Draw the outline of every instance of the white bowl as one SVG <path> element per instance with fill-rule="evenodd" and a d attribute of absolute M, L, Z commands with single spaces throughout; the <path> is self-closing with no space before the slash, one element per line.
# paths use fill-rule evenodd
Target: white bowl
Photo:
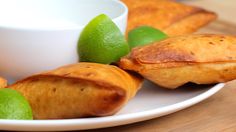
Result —
<path fill-rule="evenodd" d="M 14 81 L 38 72 L 52 69 L 64 65 L 78 62 L 77 43 L 80 33 L 85 25 L 94 17 L 102 13 L 108 15 L 117 25 L 123 33 L 125 32 L 127 20 L 127 15 L 128 9 L 123 3 L 117 0 L 0 0 L 0 75 L 12 81 Z"/>

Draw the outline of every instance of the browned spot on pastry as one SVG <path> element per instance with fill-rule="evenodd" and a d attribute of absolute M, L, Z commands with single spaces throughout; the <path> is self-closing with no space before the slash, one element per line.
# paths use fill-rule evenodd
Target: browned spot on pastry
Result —
<path fill-rule="evenodd" d="M 191 51 L 191 53 L 190 51 L 191 55 L 195 55 L 194 52 Z"/>
<path fill-rule="evenodd" d="M 90 77 L 96 75 L 93 73 L 86 73 L 85 76 Z"/>
<path fill-rule="evenodd" d="M 141 57 L 140 57 L 136 59 L 142 62 L 150 63 L 161 62 L 166 62 L 183 61 L 194 61 L 194 58 L 190 55 L 186 53 L 187 54 L 183 53 L 179 53 L 175 51 L 161 51 L 157 52 L 153 52 L 146 54 Z"/>
<path fill-rule="evenodd" d="M 68 76 L 72 73 L 66 73 L 62 76 Z"/>
<path fill-rule="evenodd" d="M 92 113 L 98 115 L 102 115 L 106 113 L 107 113 L 113 109 L 114 109 L 114 105 L 117 105 L 118 105 L 124 101 L 126 96 L 125 95 L 124 91 L 122 92 L 118 92 L 114 91 L 113 93 L 110 93 L 110 95 L 106 97 L 101 97 L 101 101 L 99 103 L 101 104 L 95 104 L 99 106 L 99 108 L 98 109 L 94 109 L 94 113 Z M 112 104 L 113 104 L 113 105 L 109 105 Z"/>
<path fill-rule="evenodd" d="M 30 81 L 34 82 L 39 81 L 39 79 L 35 78 Z"/>
<path fill-rule="evenodd" d="M 224 69 L 224 72 L 228 72 L 230 70 L 228 69 Z"/>
<path fill-rule="evenodd" d="M 216 45 L 212 42 L 209 42 L 209 44 L 214 45 Z"/>
<path fill-rule="evenodd" d="M 157 42 L 147 46 L 139 48 L 134 48 L 131 53 L 131 57 L 135 59 L 136 61 L 144 63 L 154 63 L 169 62 L 180 61 L 178 62 L 187 61 L 191 61 L 189 62 L 195 61 L 194 54 L 193 52 L 192 54 L 189 52 L 185 52 L 181 50 L 176 50 L 178 49 L 173 48 L 173 44 L 171 40 L 170 41 L 165 41 Z"/>
<path fill-rule="evenodd" d="M 54 92 L 56 92 L 57 89 L 55 87 L 51 90 Z"/>

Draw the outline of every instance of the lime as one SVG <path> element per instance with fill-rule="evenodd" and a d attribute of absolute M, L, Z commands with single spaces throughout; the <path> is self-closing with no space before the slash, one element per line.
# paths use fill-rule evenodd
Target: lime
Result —
<path fill-rule="evenodd" d="M 123 35 L 119 29 L 107 15 L 101 14 L 90 21 L 84 29 L 81 34 L 78 43 L 78 52 L 80 59 L 80 61 L 85 62 L 94 62 L 106 64 L 110 64 L 110 63 L 118 61 L 121 57 L 129 53 L 129 46 L 125 39 L 124 35 Z"/>
<path fill-rule="evenodd" d="M 0 119 L 15 119 L 28 120 L 33 119 L 32 115 L 32 111 L 30 106 L 25 98 L 18 92 L 14 90 L 7 88 L 3 88 L 1 89 L 0 90 Z"/>
<path fill-rule="evenodd" d="M 137 46 L 140 46 L 152 43 L 153 42 L 162 40 L 167 38 L 168 36 L 166 34 L 159 30 L 149 26 L 141 26 L 139 27 L 138 27 L 132 30 L 128 33 L 128 41 L 130 48 L 133 48 Z"/>

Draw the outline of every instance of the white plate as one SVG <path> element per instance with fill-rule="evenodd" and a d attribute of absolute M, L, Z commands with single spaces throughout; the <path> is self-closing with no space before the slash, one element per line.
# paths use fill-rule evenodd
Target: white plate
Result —
<path fill-rule="evenodd" d="M 39 131 L 54 131 L 77 130 L 92 129 L 97 128 L 101 128 L 122 125 L 142 121 L 158 117 L 172 113 L 186 108 L 206 99 L 214 94 L 224 87 L 225 83 L 221 83 L 216 85 L 187 85 L 176 90 L 170 90 L 162 89 L 155 85 L 147 81 L 146 81 L 142 89 L 138 92 L 137 96 L 128 103 L 120 112 L 115 115 L 106 117 L 92 118 L 75 119 L 55 120 L 33 120 L 29 121 L 15 120 L 0 120 L 0 130 L 6 130 Z"/>

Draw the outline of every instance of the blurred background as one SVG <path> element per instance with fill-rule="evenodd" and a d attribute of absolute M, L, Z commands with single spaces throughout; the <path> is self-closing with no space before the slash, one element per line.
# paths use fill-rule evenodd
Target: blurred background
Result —
<path fill-rule="evenodd" d="M 204 28 L 198 32 L 201 32 L 219 33 L 230 34 L 236 34 L 236 1 L 234 0 L 177 0 L 180 2 L 185 3 L 191 5 L 195 5 L 203 8 L 208 9 L 217 13 L 218 15 L 218 20 L 214 22 L 205 28 Z"/>

